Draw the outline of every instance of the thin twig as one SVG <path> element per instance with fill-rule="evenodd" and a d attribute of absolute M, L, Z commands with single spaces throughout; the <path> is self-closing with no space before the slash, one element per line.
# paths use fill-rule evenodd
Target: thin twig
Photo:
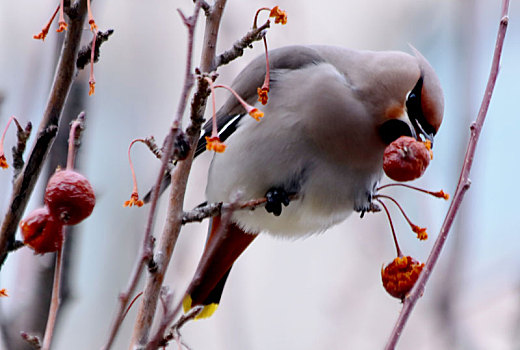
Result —
<path fill-rule="evenodd" d="M 63 257 L 63 248 L 65 241 L 63 243 L 57 252 L 56 258 L 54 278 L 53 286 L 52 295 L 48 318 L 43 341 L 42 350 L 49 350 L 51 345 L 56 319 L 60 303 L 60 295 L 61 277 Z M 64 241 L 66 236 L 64 235 Z"/>
<path fill-rule="evenodd" d="M 264 197 L 262 198 L 254 199 L 242 202 L 236 203 L 222 203 L 222 202 L 206 204 L 206 205 L 197 207 L 190 211 L 184 212 L 182 220 L 182 224 L 194 222 L 200 222 L 206 218 L 215 216 L 220 214 L 223 212 L 231 210 L 243 210 L 247 209 L 252 210 L 264 205 L 268 200 Z M 288 199 L 292 201 L 298 198 L 298 195 L 290 195 Z"/>
<path fill-rule="evenodd" d="M 183 225 L 187 223 L 196 222 L 202 222 L 206 218 L 215 216 L 221 213 L 223 202 L 219 202 L 217 203 L 211 203 L 203 206 L 197 207 L 190 211 L 183 213 L 182 223 Z"/>
<path fill-rule="evenodd" d="M 0 229 L 0 268 L 4 263 L 10 248 L 14 241 L 18 224 L 29 200 L 46 158 L 55 139 L 61 114 L 76 72 L 75 61 L 79 47 L 86 13 L 86 0 L 79 0 L 79 10 L 74 17 L 70 17 L 70 24 L 66 32 L 65 38 L 45 111 L 41 122 L 39 126 L 37 140 L 22 171 L 14 183 L 8 211 L 5 216 Z"/>
<path fill-rule="evenodd" d="M 222 66 L 243 55 L 244 49 L 251 47 L 252 43 L 256 41 L 262 40 L 263 37 L 265 37 L 265 30 L 270 27 L 270 22 L 268 19 L 263 25 L 257 28 L 253 28 L 240 39 L 233 44 L 232 48 L 220 54 L 216 59 L 216 67 Z"/>
<path fill-rule="evenodd" d="M 185 324 L 189 321 L 193 320 L 200 312 L 203 308 L 203 306 L 196 306 L 187 313 L 181 316 L 177 322 L 171 326 L 169 332 L 165 334 L 165 328 L 158 331 L 155 336 L 153 341 L 148 344 L 149 349 L 154 349 L 154 346 L 167 346 L 170 341 L 174 339 L 179 339 L 180 337 L 179 329 Z M 172 321 L 170 320 L 168 324 Z"/>
<path fill-rule="evenodd" d="M 421 274 L 415 286 L 409 295 L 405 298 L 401 312 L 387 343 L 385 349 L 389 350 L 394 349 L 403 331 L 407 321 L 416 303 L 423 293 L 427 282 L 444 246 L 450 229 L 461 204 L 465 194 L 469 188 L 470 184 L 469 176 L 475 155 L 476 148 L 487 113 L 498 74 L 503 45 L 508 24 L 508 16 L 509 0 L 503 0 L 502 5 L 502 14 L 499 26 L 491 69 L 488 81 L 484 95 L 476 121 L 471 126 L 471 136 L 467 148 L 458 184 L 451 204 L 449 208 L 439 234 Z"/>
<path fill-rule="evenodd" d="M 69 135 L 68 144 L 67 169 L 70 170 L 74 169 L 74 164 L 77 151 L 80 144 L 80 140 L 81 134 L 84 129 L 85 125 L 85 112 L 81 111 L 78 116 L 71 124 Z"/>

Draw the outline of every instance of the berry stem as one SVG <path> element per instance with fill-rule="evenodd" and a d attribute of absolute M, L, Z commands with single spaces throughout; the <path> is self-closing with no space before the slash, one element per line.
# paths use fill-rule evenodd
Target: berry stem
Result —
<path fill-rule="evenodd" d="M 95 33 L 97 30 L 97 26 L 91 10 L 91 0 L 87 0 L 87 6 L 88 18 L 88 22 L 90 26 L 92 32 Z"/>
<path fill-rule="evenodd" d="M 443 190 L 437 191 L 431 191 L 427 190 L 414 186 L 402 183 L 391 183 L 379 187 L 378 189 L 377 187 L 377 191 L 390 187 L 400 186 L 408 188 L 413 190 L 431 195 L 438 198 L 443 198 L 446 200 L 450 199 L 449 198 L 449 194 L 445 193 Z"/>
<path fill-rule="evenodd" d="M 64 18 L 64 0 L 61 0 L 60 3 L 59 15 L 59 19 L 58 21 L 59 27 L 57 30 L 57 32 L 61 32 L 67 28 L 67 24 Z"/>
<path fill-rule="evenodd" d="M 55 326 L 56 318 L 60 303 L 61 276 L 62 273 L 63 251 L 65 240 L 57 252 L 56 259 L 53 286 L 51 301 L 47 323 L 42 347 L 42 350 L 49 350 L 51 343 Z M 66 235 L 64 235 L 64 241 L 65 239 Z"/>
<path fill-rule="evenodd" d="M 247 113 L 251 114 L 251 111 L 255 110 L 255 107 L 254 107 L 249 104 L 235 91 L 230 87 L 226 85 L 222 84 L 218 85 L 214 85 L 214 88 L 223 88 L 227 90 L 233 94 L 234 96 L 243 107 L 246 111 Z"/>
<path fill-rule="evenodd" d="M 271 11 L 271 8 L 266 7 L 262 7 L 257 10 L 255 14 L 253 26 L 253 29 L 256 29 L 257 27 L 257 20 L 260 12 L 265 11 Z"/>
<path fill-rule="evenodd" d="M 3 143 L 4 145 L 5 136 L 11 122 L 14 120 L 18 128 L 18 130 L 23 130 L 20 125 L 18 121 L 14 115 L 12 115 L 9 119 L 3 132 L 1 137 L 0 138 L 0 167 L 3 168 L 7 168 L 8 166 L 5 157 Z"/>
<path fill-rule="evenodd" d="M 130 149 L 131 151 L 133 145 L 137 142 L 141 142 L 146 144 L 146 141 L 142 139 L 136 139 L 132 141 L 128 147 L 128 162 L 130 165 L 130 170 L 132 173 L 132 181 L 134 182 L 134 186 L 132 190 L 132 193 L 139 193 L 137 189 L 137 176 L 135 176 L 134 163 L 132 163 L 132 158 L 130 155 Z"/>
<path fill-rule="evenodd" d="M 267 40 L 265 35 L 263 38 L 265 52 L 266 64 L 266 72 L 264 82 L 261 88 L 266 90 L 269 91 L 270 73 L 269 62 L 268 51 Z"/>
<path fill-rule="evenodd" d="M 4 142 L 6 133 L 13 119 L 15 119 L 14 115 L 10 117 L 8 121 L 0 139 L 0 156 L 4 154 L 3 147 Z"/>
<path fill-rule="evenodd" d="M 426 229 L 420 227 L 416 225 L 411 221 L 402 207 L 393 197 L 379 194 L 374 197 L 379 199 L 383 198 L 387 199 L 391 201 L 396 205 L 407 222 L 413 231 L 417 233 L 423 232 L 426 233 Z M 422 239 L 426 239 L 427 236 L 424 236 L 424 238 L 419 238 Z"/>
<path fill-rule="evenodd" d="M 379 202 L 382 206 L 383 207 L 389 221 L 389 222 L 391 229 L 398 257 L 402 257 L 403 255 L 401 250 L 399 246 L 394 227 L 390 214 L 386 206 L 380 199 L 376 198 L 374 199 Z"/>
<path fill-rule="evenodd" d="M 97 35 L 95 30 L 92 31 L 93 35 L 91 49 L 90 65 L 89 86 L 89 96 L 93 95 L 95 91 L 95 83 L 96 83 L 94 75 L 94 70 L 95 50 L 95 46 Z"/>
<path fill-rule="evenodd" d="M 61 7 L 61 4 L 59 4 L 56 9 L 55 11 L 45 26 L 43 27 L 41 32 L 40 33 L 33 36 L 34 39 L 40 39 L 43 41 L 45 38 L 50 28 L 50 27 L 56 16 Z"/>

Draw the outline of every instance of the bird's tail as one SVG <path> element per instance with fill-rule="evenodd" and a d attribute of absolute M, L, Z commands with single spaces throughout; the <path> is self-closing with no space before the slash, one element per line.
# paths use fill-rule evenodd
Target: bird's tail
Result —
<path fill-rule="evenodd" d="M 211 316 L 216 309 L 220 301 L 225 282 L 233 264 L 240 255 L 256 237 L 258 235 L 244 232 L 240 227 L 231 222 L 224 224 L 220 215 L 212 219 L 207 242 L 203 253 L 193 279 L 189 286 L 185 297 L 183 301 L 183 307 L 185 312 L 196 306 L 203 306 L 202 311 L 197 315 L 196 319 L 204 318 Z"/>

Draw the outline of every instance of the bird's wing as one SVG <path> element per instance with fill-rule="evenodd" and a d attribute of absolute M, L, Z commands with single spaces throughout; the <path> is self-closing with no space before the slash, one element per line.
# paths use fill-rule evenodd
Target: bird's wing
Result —
<path fill-rule="evenodd" d="M 284 70 L 297 70 L 311 64 L 317 64 L 324 61 L 324 59 L 316 48 L 304 46 L 288 46 L 282 48 L 276 49 L 269 52 L 269 57 L 271 76 L 270 84 L 275 85 L 276 81 L 273 76 L 280 77 L 284 74 L 276 74 L 277 71 Z M 265 55 L 260 55 L 247 66 L 242 71 L 235 79 L 231 87 L 249 104 L 254 105 L 258 97 L 256 89 L 261 87 L 264 81 L 266 72 L 266 64 Z M 238 128 L 239 122 L 246 113 L 241 105 L 234 96 L 230 96 L 217 113 L 217 124 L 220 139 L 223 143 Z M 197 156 L 206 150 L 206 136 L 210 136 L 212 131 L 212 123 L 210 119 L 203 127 L 203 134 L 199 140 L 195 154 Z"/>

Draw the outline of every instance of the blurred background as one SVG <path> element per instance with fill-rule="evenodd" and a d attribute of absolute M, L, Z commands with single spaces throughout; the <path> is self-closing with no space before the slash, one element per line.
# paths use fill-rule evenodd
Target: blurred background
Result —
<path fill-rule="evenodd" d="M 118 293 L 125 288 L 139 248 L 149 208 L 122 208 L 123 202 L 129 198 L 132 186 L 126 151 L 131 139 L 154 135 L 161 144 L 174 115 L 182 86 L 187 34 L 175 9 L 180 8 L 188 15 L 193 7 L 190 0 L 151 2 L 114 0 L 93 2 L 94 15 L 100 30 L 115 29 L 112 37 L 102 48 L 100 62 L 95 65 L 96 94 L 88 98 L 88 72 L 80 72 L 70 97 L 77 95 L 80 103 L 67 106 L 66 115 L 72 119 L 84 108 L 88 117 L 77 167 L 90 179 L 99 199 L 92 216 L 72 231 L 66 296 L 56 332 L 55 349 L 97 349 L 105 342 L 118 302 Z M 261 235 L 235 264 L 218 310 L 211 319 L 190 323 L 182 329 L 183 341 L 193 349 L 382 349 L 402 308 L 399 301 L 386 294 L 380 282 L 380 268 L 396 256 L 387 219 L 382 213 L 360 219 L 356 214 L 329 231 L 303 240 L 287 241 Z M 518 2 L 512 2 L 501 70 L 471 174 L 472 184 L 436 269 L 400 340 L 398 349 L 520 349 L 520 223 L 517 178 L 520 166 L 514 146 L 520 132 L 518 109 L 520 66 Z M 272 25 L 267 37 L 270 49 L 291 44 L 334 44 L 358 49 L 411 51 L 408 44 L 414 45 L 436 69 L 445 92 L 445 118 L 435 143 L 435 157 L 424 177 L 414 184 L 433 190 L 443 189 L 452 195 L 458 179 L 471 121 L 476 117 L 489 72 L 500 15 L 499 1 L 442 0 L 350 1 L 229 0 L 224 13 L 217 50 L 221 52 L 250 29 L 256 8 L 278 5 L 289 13 L 287 26 Z M 56 6 L 56 1 L 20 0 L 0 3 L 0 93 L 4 98 L 0 108 L 1 129 L 13 113 L 22 122 L 40 124 L 55 66 L 59 35 L 52 29 L 44 43 L 33 39 Z M 49 306 L 40 305 L 48 291 L 43 286 L 52 279 L 52 256 L 37 256 L 24 247 L 9 256 L 0 273 L 0 288 L 7 288 L 10 297 L 0 299 L 1 349 L 19 349 L 18 332 L 35 332 Z M 425 262 L 450 203 L 401 188 L 386 191 L 400 201 L 416 224 L 427 227 L 431 238 L 420 243 L 395 208 L 391 208 L 403 252 Z M 178 298 L 191 278 L 203 248 L 208 224 L 188 224 L 182 231 L 166 281 Z M 144 146 L 137 144 L 132 153 L 142 196 L 155 180 L 160 164 Z M 211 155 L 207 154 L 195 161 L 186 200 L 187 210 L 204 201 L 205 180 Z M 240 59 L 220 69 L 219 82 L 229 83 L 252 58 L 264 51 L 260 41 Z M 4 217 L 10 198 L 12 169 L 0 172 L 0 218 Z M 127 349 L 137 306 L 130 310 L 114 349 Z M 42 178 L 26 212 L 42 205 Z M 166 203 L 163 195 L 154 234 L 162 233 Z M 204 29 L 202 15 L 196 33 L 196 66 Z M 15 143 L 13 127 L 6 136 L 6 151 Z M 92 39 L 86 27 L 84 41 Z M 49 161 L 48 172 L 56 167 Z"/>

